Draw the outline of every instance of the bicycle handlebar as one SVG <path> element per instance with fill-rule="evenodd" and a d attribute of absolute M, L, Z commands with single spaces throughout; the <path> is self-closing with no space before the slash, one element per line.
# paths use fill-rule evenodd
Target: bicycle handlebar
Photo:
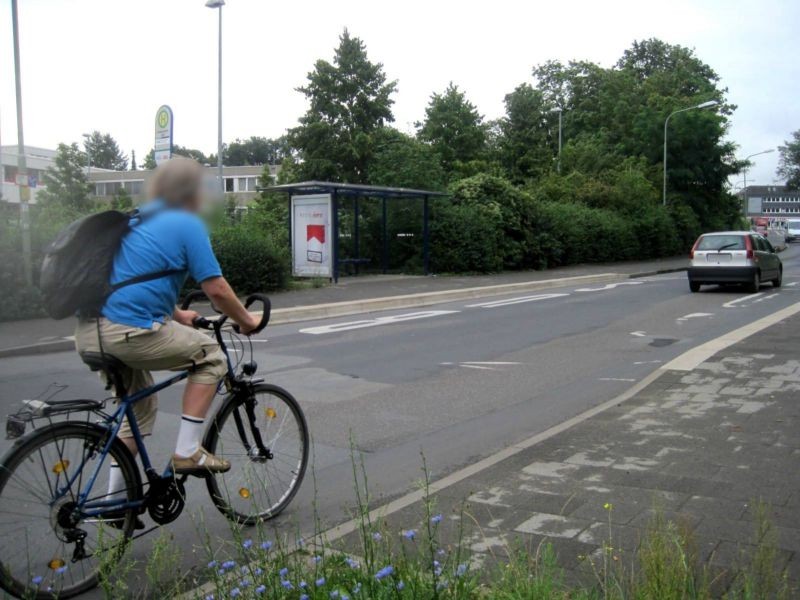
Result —
<path fill-rule="evenodd" d="M 261 302 L 262 306 L 262 315 L 261 320 L 256 328 L 246 335 L 252 335 L 261 332 L 267 325 L 269 321 L 271 312 L 271 303 L 269 299 L 266 295 L 257 293 L 249 295 L 245 302 L 245 308 L 249 309 L 255 302 Z M 217 320 L 211 320 L 201 316 L 193 320 L 193 326 L 200 329 L 212 330 L 216 328 L 221 328 L 228 318 L 225 314 Z M 194 290 L 185 297 L 181 305 L 181 310 L 186 310 L 197 300 L 207 298 L 206 294 L 200 290 Z M 240 333 L 240 329 L 237 324 L 233 324 L 233 328 L 236 333 Z"/>

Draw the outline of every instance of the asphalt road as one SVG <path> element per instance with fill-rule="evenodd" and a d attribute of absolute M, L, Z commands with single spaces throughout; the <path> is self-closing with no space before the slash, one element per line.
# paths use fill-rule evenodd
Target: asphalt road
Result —
<path fill-rule="evenodd" d="M 686 350 L 800 300 L 800 247 L 791 247 L 781 255 L 785 266 L 784 287 L 777 291 L 766 285 L 759 294 L 747 294 L 739 288 L 705 288 L 701 294 L 690 294 L 684 273 L 604 284 L 569 287 L 440 305 L 425 309 L 388 312 L 272 327 L 254 341 L 256 361 L 267 380 L 287 388 L 297 397 L 306 412 L 315 445 L 313 469 L 292 505 L 274 524 L 287 535 L 313 531 L 313 501 L 323 524 L 335 524 L 349 517 L 353 499 L 351 438 L 362 455 L 375 502 L 414 489 L 421 476 L 422 452 L 434 479 L 616 396 L 659 366 Z M 38 397 L 52 383 L 70 385 L 59 397 L 103 397 L 103 388 L 72 352 L 0 360 L 0 414 L 11 413 L 21 398 Z M 201 510 L 209 533 L 218 534 L 220 546 L 232 537 L 224 518 L 214 510 L 200 481 L 192 481 L 188 488 L 190 508 L 170 528 L 184 548 L 189 567 L 192 547 L 201 546 L 194 522 Z M 163 392 L 156 431 L 148 446 L 153 459 L 166 461 L 172 451 L 180 415 L 179 387 Z M 144 556 L 149 545 L 145 538 L 136 548 Z"/>

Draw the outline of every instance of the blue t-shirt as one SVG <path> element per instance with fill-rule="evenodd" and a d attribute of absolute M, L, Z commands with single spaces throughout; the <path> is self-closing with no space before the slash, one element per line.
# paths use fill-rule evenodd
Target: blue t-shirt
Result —
<path fill-rule="evenodd" d="M 123 287 L 111 294 L 102 309 L 102 315 L 113 322 L 140 328 L 152 328 L 154 322 L 163 323 L 165 318 L 172 315 L 182 287 L 188 274 L 198 282 L 221 275 L 221 269 L 212 249 L 205 224 L 198 216 L 184 210 L 167 207 L 162 200 L 154 200 L 140 207 L 143 219 L 131 219 L 131 229 L 123 238 L 121 246 L 114 259 L 110 283 L 114 284 L 138 276 L 165 270 L 175 269 L 180 272 L 168 276 Z"/>

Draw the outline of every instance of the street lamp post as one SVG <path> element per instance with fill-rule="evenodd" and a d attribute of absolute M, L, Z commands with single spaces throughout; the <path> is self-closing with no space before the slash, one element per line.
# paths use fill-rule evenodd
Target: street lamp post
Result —
<path fill-rule="evenodd" d="M 770 149 L 752 154 L 744 158 L 743 175 L 743 185 L 744 183 L 743 192 L 743 215 L 746 220 L 748 216 L 748 202 L 747 173 L 747 161 L 751 158 L 759 155 L 766 154 L 774 152 L 774 149 Z"/>
<path fill-rule="evenodd" d="M 668 125 L 671 117 L 679 113 L 697 109 L 703 109 L 713 107 L 719 103 L 715 100 L 711 100 L 697 105 L 674 111 L 667 116 L 664 126 L 664 138 L 663 161 L 663 185 L 662 202 L 664 206 L 666 206 L 667 190 L 667 155 Z"/>
<path fill-rule="evenodd" d="M 20 213 L 20 226 L 22 230 L 22 243 L 23 267 L 26 283 L 30 285 L 33 283 L 29 210 L 30 190 L 27 170 L 23 129 L 21 90 L 21 77 L 19 43 L 18 16 L 17 0 L 11 0 L 13 45 L 15 76 L 15 93 L 18 143 L 16 183 L 19 191 Z"/>
<path fill-rule="evenodd" d="M 558 144 L 557 167 L 557 171 L 560 175 L 561 169 L 561 162 L 562 140 L 562 114 L 563 112 L 561 108 L 554 108 L 551 112 L 558 112 Z"/>
<path fill-rule="evenodd" d="M 218 151 L 217 156 L 218 176 L 221 188 L 221 195 L 224 196 L 225 188 L 223 175 L 222 138 L 222 8 L 225 4 L 225 0 L 207 0 L 205 6 L 212 9 L 218 9 Z"/>

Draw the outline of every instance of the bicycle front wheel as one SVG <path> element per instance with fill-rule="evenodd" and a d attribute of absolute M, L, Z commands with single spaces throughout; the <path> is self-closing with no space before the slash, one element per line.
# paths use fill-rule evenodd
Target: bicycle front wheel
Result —
<path fill-rule="evenodd" d="M 215 505 L 227 517 L 242 524 L 251 524 L 276 517 L 288 506 L 301 484 L 307 465 L 309 449 L 309 436 L 305 417 L 297 401 L 286 390 L 267 384 L 253 386 L 252 395 L 232 396 L 222 405 L 206 435 L 203 446 L 212 453 L 231 462 L 231 471 L 207 476 L 208 490 Z"/>
<path fill-rule="evenodd" d="M 107 458 L 101 451 L 108 439 L 108 431 L 98 426 L 65 422 L 44 428 L 25 438 L 4 457 L 0 469 L 0 586 L 15 597 L 43 599 L 72 597 L 95 586 L 101 567 L 116 563 L 135 526 L 135 511 L 131 509 L 117 512 L 113 517 L 86 517 L 81 508 L 80 493 L 84 491 L 95 468 L 100 464 L 98 475 L 83 506 L 86 511 L 91 504 L 107 500 L 109 464 L 113 461 L 121 471 L 125 487 L 111 502 L 134 502 L 140 491 L 140 480 L 137 468 L 130 453 L 119 440 L 114 440 Z"/>

